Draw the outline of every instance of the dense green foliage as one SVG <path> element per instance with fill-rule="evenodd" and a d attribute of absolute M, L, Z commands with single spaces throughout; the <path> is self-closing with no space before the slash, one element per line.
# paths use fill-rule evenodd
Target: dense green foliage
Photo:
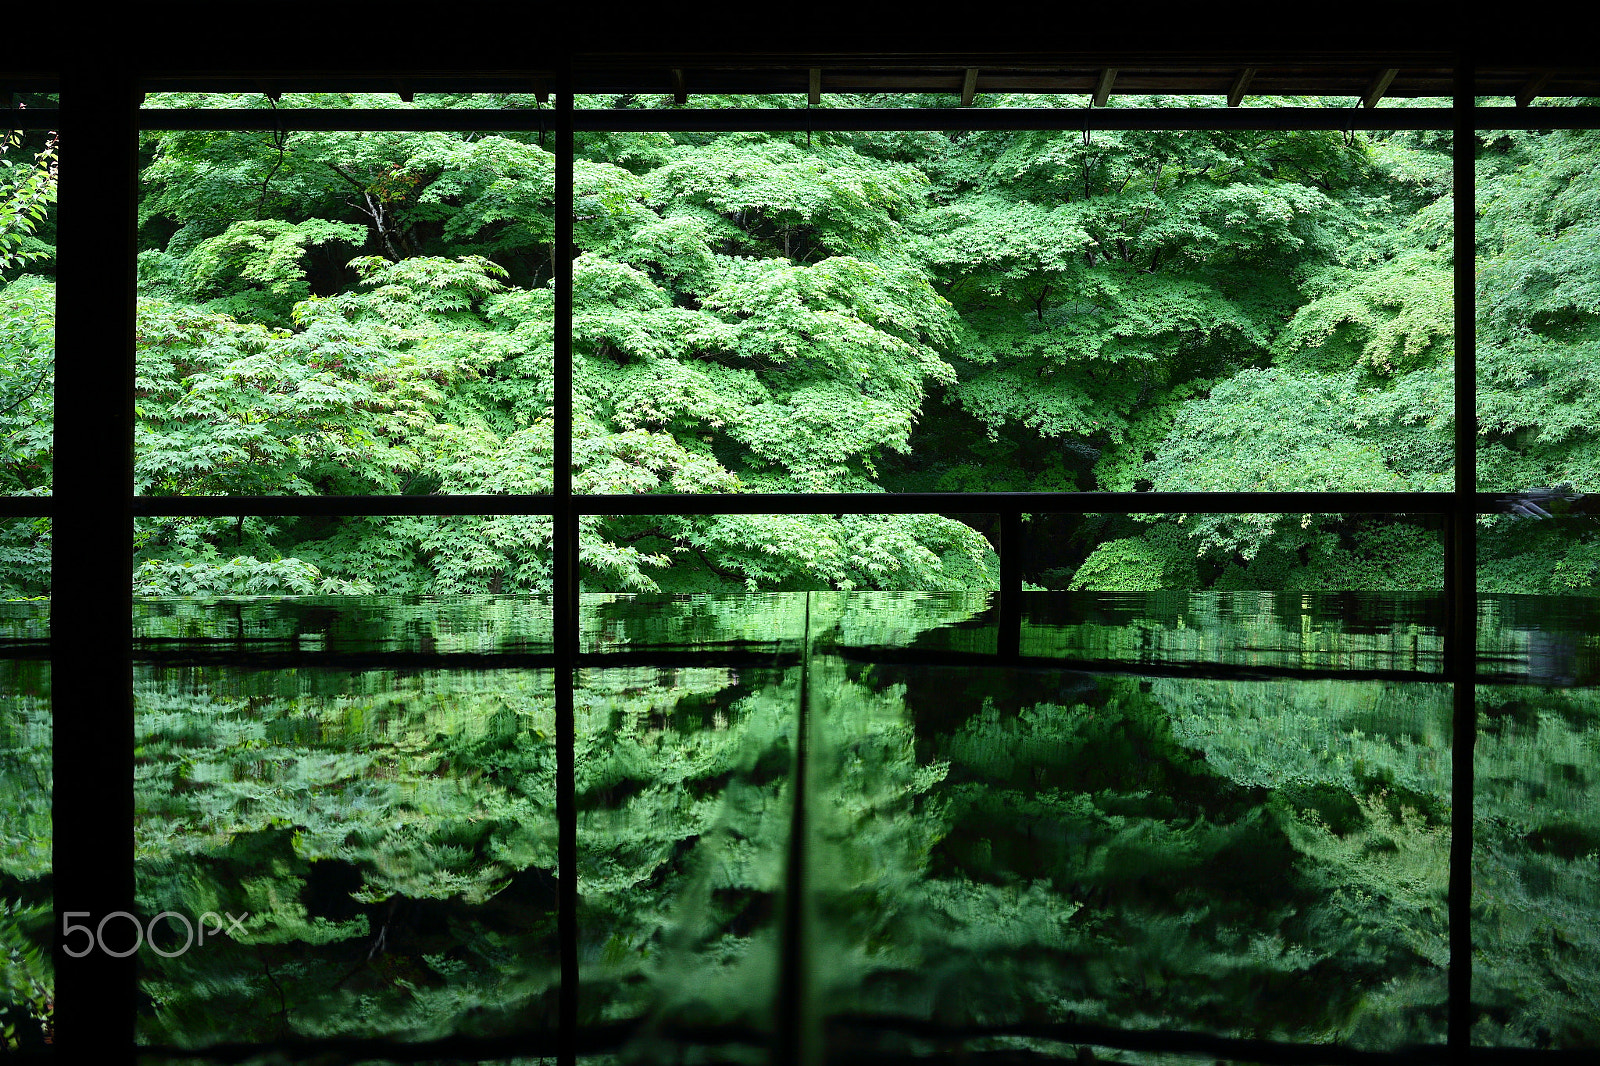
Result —
<path fill-rule="evenodd" d="M 579 134 L 575 167 L 574 488 L 601 493 L 1028 489 L 1439 489 L 1451 486 L 1451 208 L 1448 138 L 1424 133 L 1068 132 Z M 146 132 L 142 174 L 136 490 L 149 494 L 540 493 L 552 489 L 553 155 L 539 134 Z M 1596 457 L 1600 132 L 1484 134 L 1479 147 L 1480 466 L 1485 488 L 1510 491 L 1560 483 L 1600 490 Z M 544 519 L 141 520 L 133 550 L 140 591 L 498 592 L 549 588 L 550 528 Z M 590 516 L 582 528 L 583 582 L 593 590 L 992 588 L 997 572 L 983 517 L 766 515 L 700 518 Z M 1443 554 L 1431 530 L 1374 516 L 1090 516 L 1069 532 L 1040 528 L 1029 579 L 1046 588 L 1437 588 Z M 0 492 L 48 491 L 53 146 L 38 134 L 0 158 Z M 1600 546 L 1592 535 L 1485 527 L 1486 578 L 1495 591 L 1589 593 L 1600 586 Z M 0 595 L 41 594 L 40 527 L 0 534 Z M 401 107 L 391 96 L 286 98 L 284 105 Z M 919 106 L 922 98 L 836 98 L 831 105 Z M 1055 98 L 992 96 L 985 106 L 1066 106 Z M 582 107 L 655 107 L 647 98 L 585 98 Z M 1125 98 L 1117 106 L 1185 107 L 1191 100 Z"/>
<path fill-rule="evenodd" d="M 52 441 L 54 287 L 46 278 L 20 275 L 25 268 L 48 267 L 52 254 L 53 221 L 48 211 L 55 198 L 57 172 L 54 136 L 7 133 L 0 139 L 0 495 L 45 495 L 49 493 Z M 26 520 L 0 519 L 0 598 L 42 594 L 48 590 L 49 556 L 49 520 Z"/>

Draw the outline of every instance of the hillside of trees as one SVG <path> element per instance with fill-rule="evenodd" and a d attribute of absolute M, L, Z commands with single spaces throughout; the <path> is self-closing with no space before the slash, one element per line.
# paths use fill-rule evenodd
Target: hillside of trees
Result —
<path fill-rule="evenodd" d="M 1147 489 L 1421 490 L 1451 487 L 1451 199 L 1448 135 L 1431 133 L 1079 132 L 578 134 L 576 167 L 574 489 L 595 493 Z M 145 132 L 141 174 L 136 491 L 148 494 L 539 493 L 552 489 L 553 142 L 534 133 L 325 133 Z M 1596 214 L 1600 133 L 1485 133 L 1479 143 L 1479 462 L 1483 489 L 1600 488 Z M 492 516 L 480 519 L 141 519 L 133 545 L 136 592 L 512 592 L 549 588 L 549 520 Z M 991 588 L 997 571 L 983 516 L 770 516 L 588 518 L 582 529 L 583 584 L 591 590 Z M 1404 517 L 1147 515 L 1037 524 L 1028 579 L 1043 588 L 1437 588 L 1442 554 L 1435 529 Z M 13 136 L 1 170 L 0 493 L 45 494 L 50 480 L 53 148 L 43 133 Z M 1567 527 L 1484 520 L 1484 591 L 1589 593 L 1597 588 L 1600 543 Z M 44 523 L 11 522 L 0 539 L 0 596 L 43 594 Z M 283 98 L 291 125 L 293 105 L 402 107 L 393 96 Z M 151 105 L 268 107 L 265 97 L 167 98 Z M 940 98 L 831 99 L 832 106 L 949 104 Z M 1077 106 L 1077 100 L 991 96 L 986 106 Z M 584 98 L 583 107 L 661 107 L 653 98 Z M 1179 107 L 1208 100 L 1127 99 L 1119 107 Z M 479 98 L 432 97 L 416 106 L 481 105 Z"/>

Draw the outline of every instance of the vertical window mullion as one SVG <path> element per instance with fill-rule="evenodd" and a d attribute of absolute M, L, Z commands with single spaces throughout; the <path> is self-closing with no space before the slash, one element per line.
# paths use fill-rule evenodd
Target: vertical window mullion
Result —
<path fill-rule="evenodd" d="M 53 714 L 52 870 L 56 913 L 54 1040 L 64 1061 L 131 1062 L 134 1031 L 135 953 L 118 959 L 105 951 L 92 932 L 105 922 L 105 941 L 117 951 L 132 943 L 132 921 L 119 915 L 135 911 L 130 548 L 132 508 L 137 118 L 131 70 L 106 50 L 77 49 L 75 63 L 64 72 L 61 99 L 61 215 L 58 232 L 57 368 L 55 390 L 51 619 Z M 68 919 L 75 933 L 62 935 Z"/>
<path fill-rule="evenodd" d="M 1448 898 L 1449 946 L 1447 1043 L 1451 1060 L 1464 1066 L 1470 1057 L 1472 960 L 1471 899 L 1473 847 L 1474 757 L 1476 726 L 1476 522 L 1475 177 L 1476 128 L 1474 68 L 1469 55 L 1458 54 L 1454 78 L 1452 158 L 1453 187 L 1454 449 L 1455 479 L 1446 580 L 1450 607 L 1450 671 L 1453 690 L 1451 843 Z"/>
<path fill-rule="evenodd" d="M 558 931 L 560 950 L 559 1022 L 562 1040 L 559 1062 L 564 1066 L 575 1063 L 579 971 L 577 912 L 577 817 L 575 803 L 575 667 L 578 638 L 578 528 L 572 484 L 573 373 L 572 363 L 574 147 L 573 128 L 573 84 L 570 61 L 564 59 L 558 75 L 554 223 L 552 269 L 554 287 L 553 388 L 553 490 L 557 506 L 552 529 L 552 603 L 557 662 L 555 682 L 556 708 L 558 859 Z"/>

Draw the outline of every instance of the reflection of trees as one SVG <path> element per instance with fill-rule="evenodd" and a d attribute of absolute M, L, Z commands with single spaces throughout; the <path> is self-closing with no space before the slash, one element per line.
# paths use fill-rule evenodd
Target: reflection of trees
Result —
<path fill-rule="evenodd" d="M 151 678 L 140 686 L 140 895 L 145 910 L 250 912 L 244 935 L 171 960 L 148 958 L 144 987 L 155 1003 L 146 1031 L 152 1038 L 182 1041 L 330 1034 L 417 1037 L 554 1024 L 556 871 L 553 696 L 548 672 L 502 671 L 275 675 L 214 670 Z M 793 679 L 769 672 L 654 668 L 586 671 L 577 694 L 581 920 L 585 981 L 601 1018 L 632 1017 L 668 1008 L 688 1020 L 758 1019 L 770 1000 L 775 950 L 767 917 L 780 890 L 794 706 Z"/>
<path fill-rule="evenodd" d="M 50 884 L 52 773 L 48 667 L 46 663 L 0 660 L 0 804 L 6 815 L 0 822 L 0 975 L 0 1049 L 45 1050 L 53 993 L 52 944 L 54 917 Z"/>
<path fill-rule="evenodd" d="M 826 1012 L 885 1011 L 970 1021 L 1071 1019 L 1385 1045 L 1437 1038 L 1442 1005 L 1450 776 L 1446 690 L 1424 684 L 1098 679 L 854 665 L 819 652 L 810 658 L 806 968 L 815 1000 Z M 242 933 L 171 960 L 145 955 L 146 1036 L 177 1041 L 329 1034 L 417 1037 L 551 1024 L 555 985 L 554 699 L 548 674 L 526 670 L 339 673 L 193 670 L 144 673 L 138 690 L 140 906 L 148 911 L 251 913 Z M 776 985 L 799 700 L 799 668 L 655 667 L 585 671 L 577 696 L 583 1018 L 766 1024 Z M 1478 761 L 1478 1040 L 1560 1044 L 1579 1039 L 1596 1006 L 1595 730 L 1600 710 L 1589 692 L 1486 688 Z M 12 954 L 7 1021 L 27 1017 L 30 975 L 47 983 L 48 895 L 42 895 L 48 820 L 48 738 L 43 679 L 11 664 L 0 734 L 0 786 L 9 797 L 0 939 Z M 755 605 L 761 624 L 725 618 L 728 628 L 780 633 L 777 605 Z M 909 633 L 884 614 L 861 632 Z M 643 639 L 643 617 L 613 632 Z"/>
<path fill-rule="evenodd" d="M 819 830 L 830 880 L 818 884 L 828 941 L 816 950 L 832 967 L 830 992 L 834 1009 L 908 1011 L 948 1021 L 1088 1020 L 1135 1026 L 1173 1026 L 1385 1045 L 1438 1034 L 1443 1002 L 1443 891 L 1446 848 L 1435 792 L 1448 786 L 1448 764 L 1420 755 L 1432 821 L 1367 782 L 1351 791 L 1300 770 L 1277 776 L 1281 753 L 1242 739 L 1230 772 L 1212 762 L 1239 735 L 1221 724 L 1222 713 L 1250 714 L 1249 701 L 1277 713 L 1260 735 L 1292 721 L 1302 742 L 1327 742 L 1336 732 L 1324 705 L 1332 699 L 1373 714 L 1407 699 L 1351 684 L 1302 704 L 1287 686 L 1191 682 L 1107 681 L 1072 705 L 1015 700 L 997 676 L 981 709 L 913 755 L 909 719 L 896 692 L 840 684 L 832 701 L 833 773 L 822 788 L 838 817 Z M 1361 750 L 1375 777 L 1406 755 L 1400 740 L 1378 733 Z M 1448 707 L 1412 715 L 1448 723 Z"/>
<path fill-rule="evenodd" d="M 1474 877 L 1474 1043 L 1546 1047 L 1579 1047 L 1593 1044 L 1595 1018 L 1600 1016 L 1600 757 L 1600 695 L 1592 689 L 1546 689 L 1488 686 L 1479 688 L 1480 733 L 1476 752 L 1477 778 Z"/>
<path fill-rule="evenodd" d="M 776 987 L 778 911 L 790 814 L 798 670 L 655 669 L 590 671 L 578 693 L 579 888 L 584 988 L 594 1006 L 590 1020 L 637 1017 L 699 1023 L 765 1023 Z"/>
<path fill-rule="evenodd" d="M 179 1042 L 326 1034 L 425 1037 L 453 1030 L 467 1017 L 482 1032 L 553 1010 L 555 905 L 554 712 L 550 674 L 536 671 L 365 673 L 194 670 L 146 675 L 137 686 L 139 903 L 147 911 L 250 913 L 241 934 L 170 959 L 141 956 L 154 1012 L 144 1020 L 148 1037 Z"/>

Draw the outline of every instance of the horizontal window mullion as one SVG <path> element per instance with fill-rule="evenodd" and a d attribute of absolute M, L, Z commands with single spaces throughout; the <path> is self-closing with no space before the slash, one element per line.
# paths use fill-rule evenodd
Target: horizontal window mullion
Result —
<path fill-rule="evenodd" d="M 56 130 L 60 128 L 59 110 L 55 108 L 0 108 L 0 129 L 9 130 Z"/>

